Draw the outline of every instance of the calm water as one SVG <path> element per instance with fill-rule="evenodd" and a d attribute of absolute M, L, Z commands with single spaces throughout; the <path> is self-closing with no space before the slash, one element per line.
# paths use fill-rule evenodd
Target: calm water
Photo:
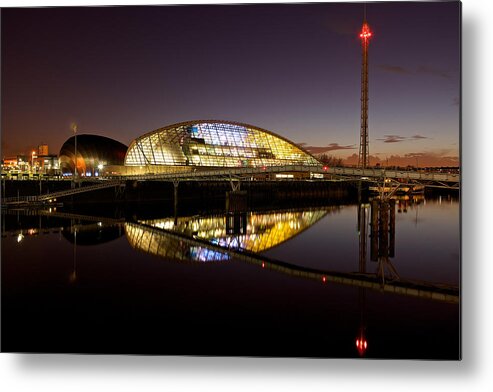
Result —
<path fill-rule="evenodd" d="M 430 288 L 458 286 L 460 278 L 459 203 L 448 196 L 398 201 L 383 230 L 373 231 L 371 204 L 318 206 L 272 211 L 257 211 L 233 216 L 217 213 L 180 212 L 177 217 L 157 209 L 145 214 L 126 212 L 126 219 L 118 221 L 94 217 L 90 221 L 61 210 L 40 214 L 10 213 L 2 215 L 2 351 L 34 352 L 135 353 L 226 355 L 458 359 L 460 350 L 460 320 L 458 299 L 438 300 L 388 292 L 395 282 L 408 282 Z M 343 284 L 333 282 L 333 276 L 345 277 Z M 121 216 L 121 212 L 112 212 L 106 216 Z"/>

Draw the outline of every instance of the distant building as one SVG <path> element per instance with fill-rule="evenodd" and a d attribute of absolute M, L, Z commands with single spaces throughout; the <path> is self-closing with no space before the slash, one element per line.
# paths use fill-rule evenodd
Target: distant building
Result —
<path fill-rule="evenodd" d="M 60 173 L 60 169 L 58 155 L 39 155 L 34 157 L 33 161 L 34 165 L 33 167 L 33 171 L 44 174 L 51 174 L 51 175 Z"/>
<path fill-rule="evenodd" d="M 24 155 L 18 155 L 15 157 L 8 157 L 3 159 L 2 164 L 2 173 L 13 173 L 28 172 L 30 168 L 31 162 L 28 156 Z"/>
<path fill-rule="evenodd" d="M 38 155 L 41 156 L 48 156 L 49 152 L 48 151 L 48 145 L 46 144 L 42 144 L 38 146 Z"/>
<path fill-rule="evenodd" d="M 16 157 L 8 157 L 3 159 L 3 164 L 2 162 L 3 168 L 12 168 L 17 167 L 18 162 L 18 158 Z"/>

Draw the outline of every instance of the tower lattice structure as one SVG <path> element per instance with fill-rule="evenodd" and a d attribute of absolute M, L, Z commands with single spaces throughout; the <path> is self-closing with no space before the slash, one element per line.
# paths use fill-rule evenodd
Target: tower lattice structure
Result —
<path fill-rule="evenodd" d="M 369 146 L 368 123 L 368 50 L 370 38 L 373 36 L 365 17 L 360 35 L 362 46 L 362 59 L 361 82 L 361 117 L 360 140 L 359 155 L 358 166 L 361 168 L 367 168 L 369 165 Z"/>

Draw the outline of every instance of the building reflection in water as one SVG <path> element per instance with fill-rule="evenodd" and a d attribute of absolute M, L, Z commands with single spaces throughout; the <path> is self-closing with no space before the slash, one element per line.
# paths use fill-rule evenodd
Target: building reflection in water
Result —
<path fill-rule="evenodd" d="M 207 247 L 207 243 L 227 249 L 259 253 L 276 246 L 294 237 L 324 217 L 332 208 L 311 209 L 300 211 L 291 210 L 285 211 L 239 213 L 218 215 L 169 218 L 139 221 L 138 224 L 130 223 L 125 223 L 125 231 L 129 242 L 133 248 L 162 257 L 185 261 L 221 261 L 228 260 L 230 256 L 225 252 Z M 169 233 L 152 230 L 154 228 L 179 233 L 187 237 L 205 241 L 204 246 L 194 245 L 177 237 L 170 236 Z"/>
<path fill-rule="evenodd" d="M 73 243 L 73 267 L 69 279 L 74 284 L 77 280 L 77 247 L 87 245 L 99 244 L 116 239 L 123 235 L 122 228 L 125 227 L 125 235 L 131 246 L 138 250 L 170 260 L 202 262 L 224 262 L 245 252 L 260 253 L 291 239 L 310 227 L 331 212 L 338 211 L 340 207 L 318 207 L 301 210 L 282 210 L 265 212 L 232 213 L 219 215 L 176 217 L 128 222 L 112 220 L 101 222 L 96 217 L 92 217 L 93 222 L 82 224 L 80 219 L 71 219 L 70 230 L 57 226 L 56 232 Z M 366 292 L 370 286 L 369 275 L 378 278 L 374 285 L 383 289 L 394 282 L 398 283 L 402 282 L 396 269 L 391 261 L 395 256 L 396 214 L 404 214 L 416 209 L 416 225 L 418 221 L 418 205 L 424 202 L 423 195 L 386 198 L 376 197 L 367 202 L 359 201 L 357 211 L 357 222 L 359 246 L 358 272 L 348 278 L 356 281 L 359 275 L 364 285 L 358 286 L 358 303 L 359 319 L 356 335 L 353 341 L 359 356 L 365 356 L 370 346 L 367 325 Z M 325 284 L 327 275 L 323 271 L 305 270 L 301 267 L 284 263 L 279 266 L 263 258 L 256 265 L 286 273 L 317 279 Z M 38 229 L 31 228 L 16 230 L 15 236 L 34 235 L 39 232 L 55 232 L 42 228 L 40 220 Z M 405 290 L 405 286 L 400 285 L 400 291 Z M 341 279 L 340 273 L 337 278 L 340 283 Z"/>

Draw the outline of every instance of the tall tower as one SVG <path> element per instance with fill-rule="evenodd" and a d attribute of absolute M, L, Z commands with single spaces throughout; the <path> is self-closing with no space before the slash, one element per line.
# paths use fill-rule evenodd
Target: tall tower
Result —
<path fill-rule="evenodd" d="M 360 139 L 359 156 L 358 167 L 363 168 L 367 168 L 369 164 L 369 147 L 368 124 L 368 49 L 369 43 L 372 33 L 368 24 L 366 21 L 366 6 L 365 9 L 365 15 L 360 36 L 362 44 L 362 59 L 361 82 L 361 120 Z"/>

